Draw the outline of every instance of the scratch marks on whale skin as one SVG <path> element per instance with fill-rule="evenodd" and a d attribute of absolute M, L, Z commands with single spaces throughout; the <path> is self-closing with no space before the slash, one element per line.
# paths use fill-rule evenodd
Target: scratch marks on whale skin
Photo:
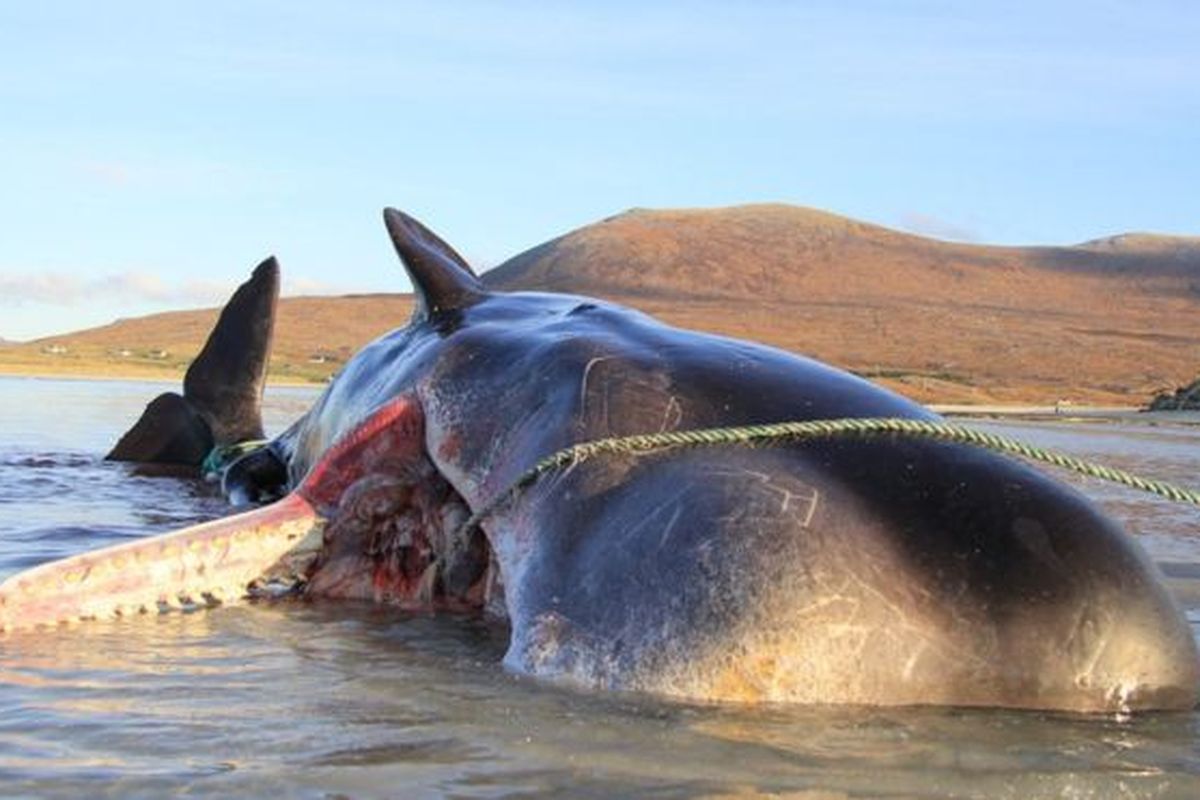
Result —
<path fill-rule="evenodd" d="M 745 468 L 733 470 L 717 467 L 709 469 L 709 474 L 726 478 L 726 482 L 737 486 L 746 501 L 737 514 L 750 518 L 764 518 L 787 517 L 803 529 L 810 530 L 820 504 L 821 493 L 818 488 L 802 481 L 793 475 L 775 475 Z"/>
<path fill-rule="evenodd" d="M 586 404 L 588 396 L 588 384 L 591 373 L 593 369 L 596 365 L 612 359 L 612 356 L 599 356 L 591 358 L 587 361 L 584 367 L 580 383 L 579 395 L 586 411 Z M 605 409 L 605 416 L 607 416 L 607 409 Z M 605 398 L 608 398 L 606 393 Z"/>
<path fill-rule="evenodd" d="M 836 487 L 813 486 L 793 474 L 729 467 L 710 470 L 725 491 L 738 491 L 740 499 L 720 521 L 728 538 L 717 556 L 715 589 L 736 611 L 727 627 L 711 629 L 700 644 L 668 655 L 657 674 L 641 676 L 650 690 L 670 695 L 737 702 L 820 702 L 887 703 L 920 702 L 954 694 L 966 681 L 995 671 L 986 654 L 995 652 L 995 643 L 981 642 L 972 610 L 945 606 L 936 589 L 907 579 L 904 562 L 875 522 L 866 520 L 852 507 L 838 501 Z"/>
<path fill-rule="evenodd" d="M 767 473 L 748 469 L 732 469 L 711 466 L 704 469 L 702 475 L 682 479 L 672 493 L 655 502 L 645 515 L 621 531 L 615 538 L 619 540 L 632 540 L 642 536 L 657 536 L 656 553 L 666 549 L 683 521 L 688 519 L 688 510 L 705 501 L 704 495 L 715 491 L 723 493 L 735 501 L 726 504 L 727 512 L 706 521 L 706 535 L 713 540 L 708 543 L 722 551 L 759 548 L 759 537 L 771 531 L 797 531 L 810 529 L 818 510 L 821 494 L 817 488 L 804 483 L 793 476 L 773 476 Z"/>
<path fill-rule="evenodd" d="M 609 407 L 611 391 L 608 381 L 601 381 L 599 387 L 592 391 L 589 383 L 593 370 L 598 366 L 612 360 L 613 356 L 597 356 L 588 360 L 583 368 L 580 381 L 579 394 L 580 411 L 579 416 L 585 431 L 591 431 L 597 424 L 600 431 L 611 432 L 611 420 Z"/>
<path fill-rule="evenodd" d="M 909 606 L 904 597 L 892 597 L 876 590 L 877 577 L 816 565 L 803 585 L 780 585 L 766 595 L 736 629 L 715 635 L 699 657 L 674 663 L 659 679 L 654 689 L 670 694 L 739 702 L 841 702 L 875 704 L 916 702 L 954 693 L 966 675 L 986 672 L 987 666 L 969 646 L 969 637 L 947 636 L 939 627 L 939 619 Z"/>
<path fill-rule="evenodd" d="M 1076 681 L 1077 685 L 1084 686 L 1088 685 L 1102 658 L 1108 642 L 1103 632 L 1111 628 L 1111 620 L 1102 619 L 1102 611 L 1097 603 L 1081 602 L 1071 622 L 1069 633 L 1062 647 L 1063 654 L 1078 665 Z"/>
<path fill-rule="evenodd" d="M 679 427 L 683 417 L 683 410 L 678 398 L 675 394 L 671 394 L 664 410 L 663 419 L 658 431 L 660 433 L 676 430 Z"/>
<path fill-rule="evenodd" d="M 613 355 L 595 355 L 585 362 L 580 374 L 577 417 L 581 435 L 586 438 L 598 438 L 677 429 L 684 421 L 684 410 L 679 397 L 672 392 L 671 379 L 665 372 Z"/>
<path fill-rule="evenodd" d="M 670 518 L 664 526 L 659 538 L 657 549 L 660 551 L 665 548 L 683 512 L 682 504 L 676 503 L 673 508 L 672 514 Z"/>

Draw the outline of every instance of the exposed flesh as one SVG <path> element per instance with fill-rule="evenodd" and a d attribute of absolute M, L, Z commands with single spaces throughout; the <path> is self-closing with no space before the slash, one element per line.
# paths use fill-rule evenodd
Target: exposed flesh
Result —
<path fill-rule="evenodd" d="M 115 546 L 35 567 L 0 583 L 0 631 L 175 608 L 234 602 L 274 578 L 305 583 L 309 595 L 371 599 L 413 608 L 481 606 L 489 555 L 483 540 L 456 542 L 451 535 L 469 513 L 463 501 L 438 474 L 425 455 L 423 418 L 418 403 L 403 397 L 385 406 L 330 448 L 297 490 L 273 505 L 152 538 Z"/>

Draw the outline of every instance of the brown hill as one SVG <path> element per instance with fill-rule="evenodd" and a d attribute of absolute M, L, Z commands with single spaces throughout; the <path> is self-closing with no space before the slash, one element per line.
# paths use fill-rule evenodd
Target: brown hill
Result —
<path fill-rule="evenodd" d="M 877 378 L 923 400 L 1052 402 L 1057 399 L 1140 404 L 1156 391 L 1194 378 L 1200 355 L 1200 238 L 1128 234 L 1072 247 L 995 247 L 935 241 L 813 210 L 778 204 L 710 210 L 630 211 L 567 234 L 511 259 L 484 276 L 491 285 L 507 288 L 540 288 L 600 295 L 636 305 L 674 323 L 770 342 Z"/>
<path fill-rule="evenodd" d="M 633 305 L 673 323 L 767 342 L 853 369 L 918 398 L 957 402 L 985 401 L 1050 402 L 1061 398 L 1090 402 L 1141 403 L 1156 392 L 1194 379 L 1200 350 L 1200 238 L 1129 234 L 1069 247 L 994 247 L 933 241 L 809 209 L 775 204 L 710 210 L 630 211 L 572 232 L 516 256 L 483 277 L 491 287 L 509 289 L 527 288 L 598 295 Z M 216 315 L 212 310 L 156 315 L 4 349 L 0 369 L 180 374 Z M 322 380 L 361 344 L 406 320 L 410 300 L 397 294 L 330 298 L 293 298 L 282 300 L 272 372 L 276 378 Z"/>

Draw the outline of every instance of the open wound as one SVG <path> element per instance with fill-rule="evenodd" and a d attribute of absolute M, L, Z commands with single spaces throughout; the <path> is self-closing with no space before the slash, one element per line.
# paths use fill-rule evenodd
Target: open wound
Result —
<path fill-rule="evenodd" d="M 388 404 L 335 445 L 310 473 L 298 490 L 326 520 L 321 549 L 308 566 L 305 594 L 313 596 L 370 600 L 414 608 L 470 608 L 482 605 L 490 552 L 482 532 L 457 534 L 470 513 L 466 504 L 436 469 L 424 450 L 424 419 L 418 402 L 402 397 Z"/>

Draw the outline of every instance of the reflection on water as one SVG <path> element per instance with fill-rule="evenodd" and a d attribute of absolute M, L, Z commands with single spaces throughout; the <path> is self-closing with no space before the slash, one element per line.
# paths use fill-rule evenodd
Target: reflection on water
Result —
<path fill-rule="evenodd" d="M 369 605 L 286 602 L 84 625 L 0 638 L 0 795 L 81 797 L 191 795 L 309 797 L 571 796 L 746 797 L 769 792 L 796 797 L 1200 797 L 1200 714 L 1162 714 L 1123 719 L 959 709 L 736 708 L 684 706 L 648 698 L 567 691 L 507 674 L 499 667 L 505 633 L 476 618 L 408 616 Z M 174 527 L 226 511 L 212 489 L 177 480 L 139 478 L 98 458 L 160 387 L 144 384 L 0 380 L 0 575 L 62 554 Z M 1200 464 L 1200 428 L 1007 423 L 987 428 L 1180 483 L 1194 483 Z M 1080 485 L 1132 528 L 1172 576 L 1171 587 L 1200 624 L 1200 513 L 1089 480 Z M 273 431 L 301 412 L 313 393 L 295 390 L 271 396 Z"/>
<path fill-rule="evenodd" d="M 79 796 L 157 794 L 172 786 L 215 795 L 294 794 L 368 796 L 489 796 L 513 792 L 605 796 L 638 793 L 672 796 L 821 789 L 856 795 L 1098 796 L 1186 796 L 1200 770 L 1194 715 L 1154 715 L 1126 721 L 990 711 L 684 707 L 640 698 L 582 695 L 515 678 L 497 669 L 503 639 L 478 620 L 405 618 L 364 607 L 332 608 L 293 603 L 80 627 L 69 634 L 18 636 L 4 642 L 0 691 L 0 774 L 6 791 Z"/>

